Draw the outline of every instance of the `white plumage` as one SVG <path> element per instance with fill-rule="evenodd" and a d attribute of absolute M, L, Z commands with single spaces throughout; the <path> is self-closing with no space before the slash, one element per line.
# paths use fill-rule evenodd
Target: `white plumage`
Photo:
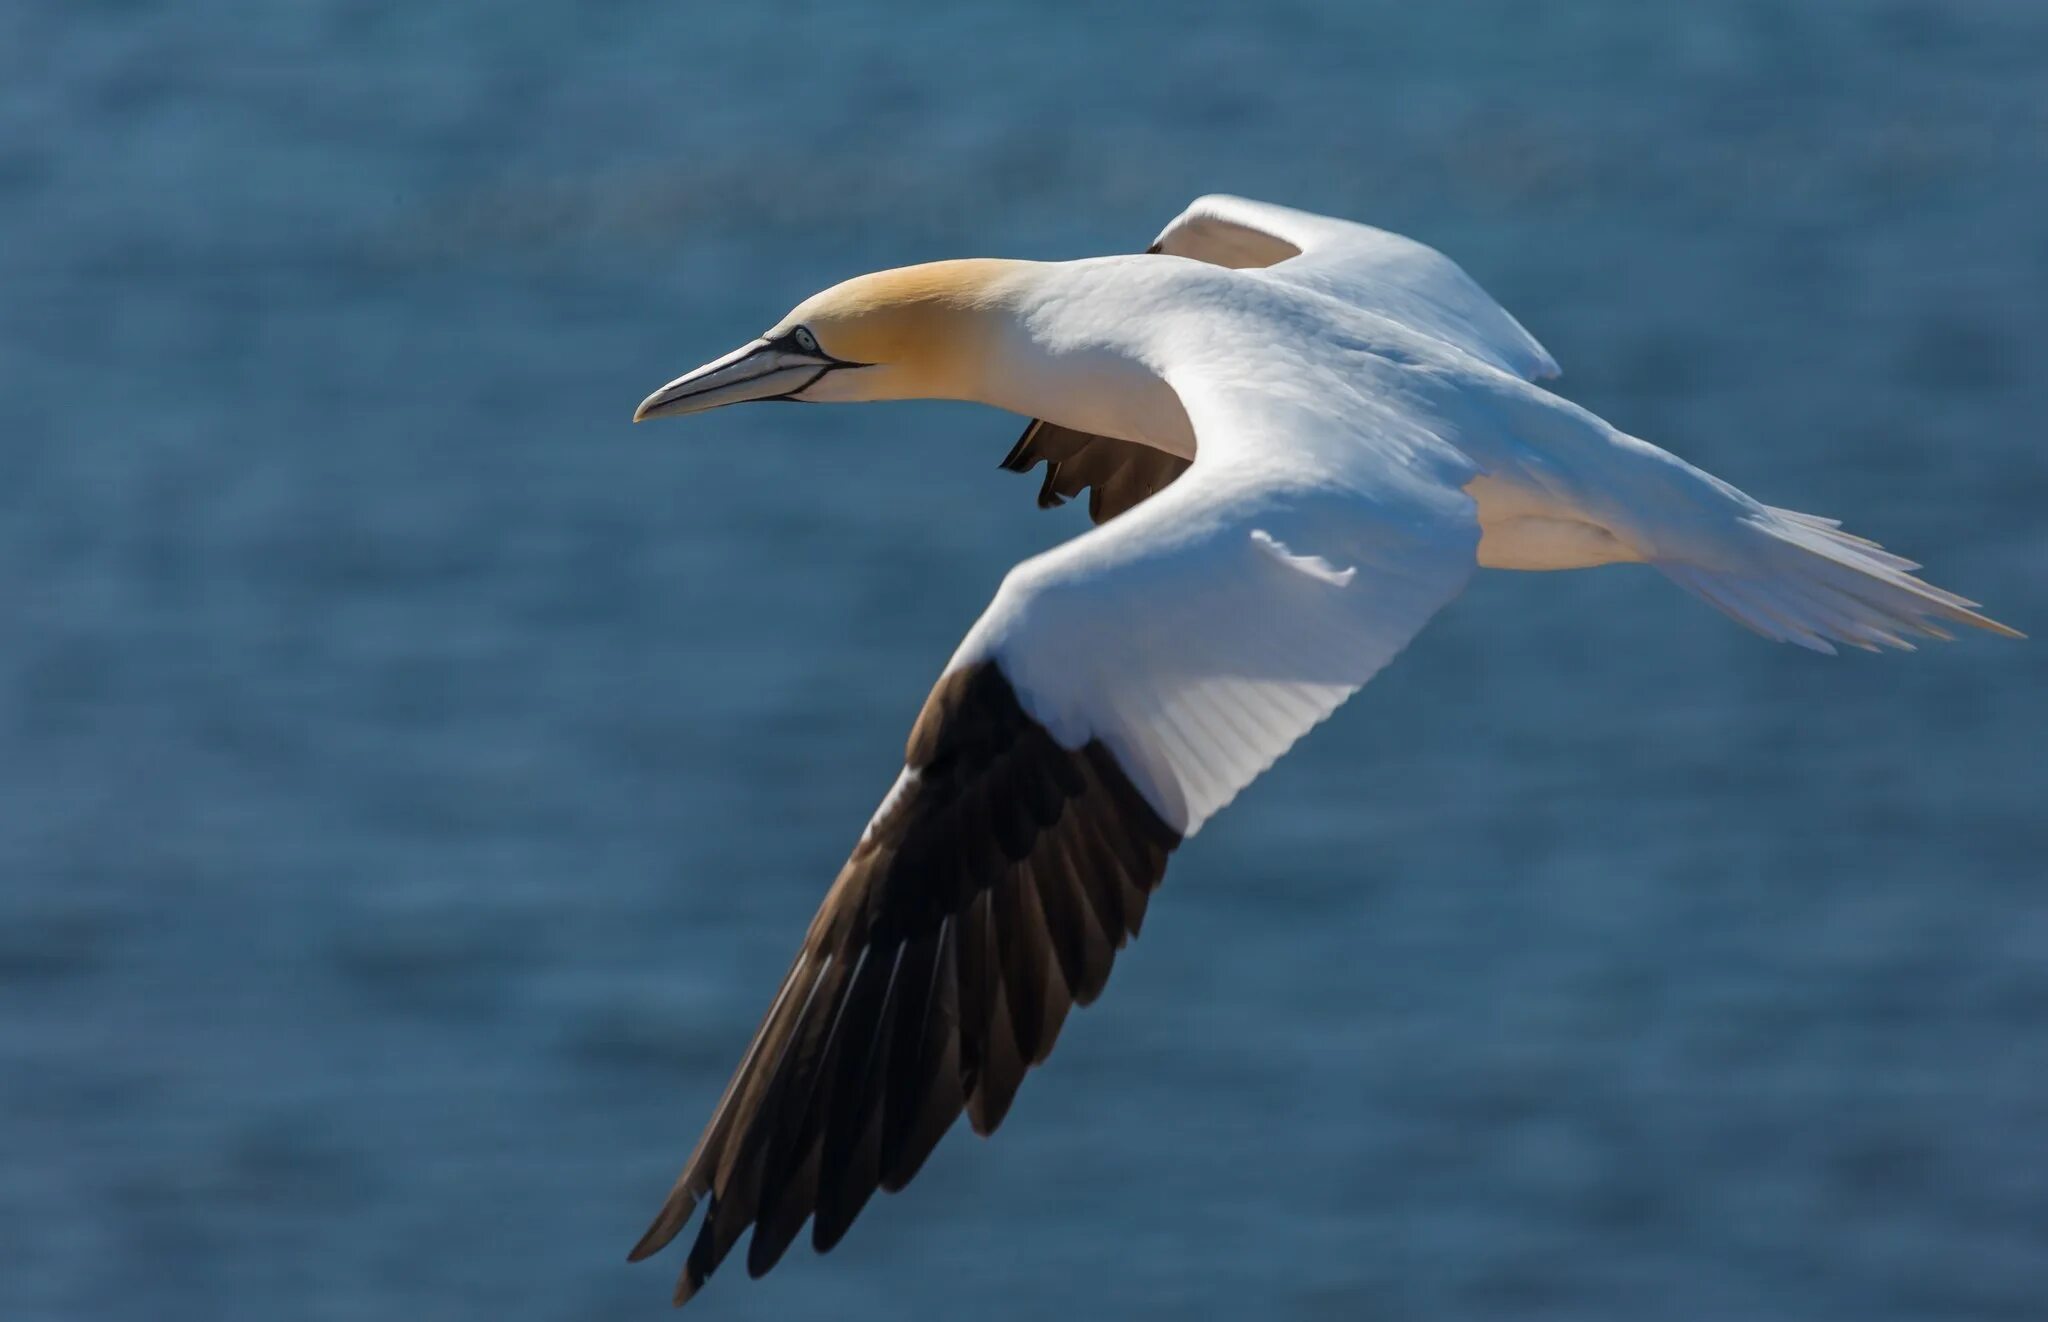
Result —
<path fill-rule="evenodd" d="M 1815 517 L 1774 509 L 1529 382 L 1558 373 L 1550 354 L 1456 265 L 1429 247 L 1370 227 L 1229 197 L 1200 199 L 1160 235 L 1155 249 L 1203 264 L 1120 258 L 1047 269 L 1027 303 L 1026 325 L 1065 324 L 1039 338 L 1062 360 L 1104 353 L 1145 364 L 1172 386 L 1193 433 L 1195 465 L 1185 477 L 1120 518 L 1017 567 L 953 662 L 997 659 L 1029 711 L 1069 747 L 1103 737 L 1166 820 L 1188 835 L 1391 659 L 1481 564 L 1530 569 L 1641 559 L 1764 636 L 1831 652 L 1834 644 L 1909 647 L 1908 634 L 1946 636 L 1935 620 L 1988 625 L 1964 600 L 1909 577 L 1914 566 Z M 1089 415 L 1087 403 L 1056 397 L 1036 410 L 1059 421 Z M 1289 559 L 1334 572 L 1285 573 Z M 1131 306 L 1176 312 L 1128 317 Z"/>
<path fill-rule="evenodd" d="M 1450 260 L 1422 244 L 1362 225 L 1219 195 L 1196 201 L 1141 255 L 1056 263 L 953 261 L 860 277 L 806 301 L 758 340 L 656 391 L 636 416 L 689 412 L 747 399 L 854 400 L 934 396 L 978 400 L 1036 417 L 1004 466 L 1048 465 L 1042 505 L 1094 488 L 1095 529 L 1015 567 L 949 663 L 910 736 L 905 766 L 831 889 L 773 1008 L 636 1258 L 661 1247 L 710 1199 L 676 1296 L 687 1299 L 751 1225 L 750 1271 L 771 1267 L 808 1217 L 817 1247 L 830 1248 L 876 1188 L 900 1188 L 962 1109 L 984 1134 L 999 1125 L 1025 1069 L 1045 1057 L 1069 1008 L 1100 992 L 1114 949 L 1136 932 L 1171 851 L 1388 663 L 1481 566 L 1544 571 L 1640 560 L 1764 636 L 1816 649 L 1899 647 L 1959 624 L 2012 633 L 1910 573 L 1916 566 L 1820 518 L 1769 506 L 1534 384 L 1558 371 L 1543 346 Z"/>

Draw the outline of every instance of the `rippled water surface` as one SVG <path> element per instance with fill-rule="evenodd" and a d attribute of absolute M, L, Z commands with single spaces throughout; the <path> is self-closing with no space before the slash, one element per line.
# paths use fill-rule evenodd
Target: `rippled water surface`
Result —
<path fill-rule="evenodd" d="M 0 14 L 0 1318 L 47 1319 L 657 1318 L 676 1264 L 620 1261 L 683 1159 L 829 877 L 891 776 L 923 690 L 1009 563 L 1082 527 L 997 468 L 1016 422 L 959 405 L 743 410 L 636 431 L 624 419 L 649 387 L 749 336 L 810 290 L 855 271 L 954 254 L 1069 256 L 1137 248 L 1192 195 L 1221 188 L 1375 220 L 1445 247 L 1523 318 L 1566 365 L 1565 393 L 1778 503 L 1847 517 L 2022 628 L 2048 633 L 2048 8 L 2036 3 L 1268 5 L 1240 15 L 1103 6 L 100 4 L 29 0 Z M 831 1258 L 795 1254 L 759 1284 L 729 1266 L 697 1306 L 705 1317 L 2039 1319 L 2048 1299 L 2048 823 L 2043 805 L 2048 649 L 1981 638 L 1911 656 L 1822 658 L 1760 643 L 1643 571 L 1481 578 L 1387 673 L 1182 852 L 1139 943 L 989 1144 L 956 1133 L 906 1194 L 878 1201 Z"/>

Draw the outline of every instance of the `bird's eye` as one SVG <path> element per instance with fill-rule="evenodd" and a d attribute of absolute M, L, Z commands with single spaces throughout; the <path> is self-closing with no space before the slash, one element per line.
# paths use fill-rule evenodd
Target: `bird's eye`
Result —
<path fill-rule="evenodd" d="M 816 354 L 819 350 L 818 342 L 812 332 L 806 327 L 798 327 L 792 333 L 792 340 L 802 352 Z"/>

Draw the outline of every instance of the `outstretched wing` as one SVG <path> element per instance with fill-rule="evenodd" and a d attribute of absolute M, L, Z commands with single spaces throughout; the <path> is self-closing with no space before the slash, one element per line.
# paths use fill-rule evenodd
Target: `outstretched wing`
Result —
<path fill-rule="evenodd" d="M 1275 279 L 1317 290 L 1450 344 L 1501 369 L 1534 381 L 1557 376 L 1560 368 L 1543 346 L 1451 259 L 1423 243 L 1371 226 L 1218 193 L 1197 199 L 1161 232 L 1150 249 L 1236 269 L 1263 268 Z"/>
<path fill-rule="evenodd" d="M 1196 200 L 1167 226 L 1149 249 L 1235 269 L 1262 268 L 1273 278 L 1327 294 L 1455 346 L 1499 368 L 1535 381 L 1557 376 L 1558 366 L 1541 344 L 1452 260 L 1422 243 L 1371 226 L 1226 195 L 1209 195 Z M 1102 524 L 1163 489 L 1184 472 L 1191 462 L 1140 443 L 1081 432 L 1034 419 L 1002 462 L 1002 468 L 1023 474 L 1042 461 L 1047 466 L 1037 503 L 1052 508 L 1090 488 L 1090 520 Z"/>
<path fill-rule="evenodd" d="M 1469 500 L 1408 450 L 1349 445 L 1351 471 L 1233 462 L 1224 444 L 1183 480 L 1123 517 L 1015 568 L 942 675 L 910 733 L 904 768 L 831 888 L 772 1006 L 670 1197 L 632 1256 L 645 1257 L 676 1237 L 701 1199 L 707 1204 L 675 1296 L 687 1300 L 752 1226 L 747 1268 L 757 1276 L 776 1262 L 809 1218 L 820 1251 L 836 1243 L 876 1189 L 902 1188 L 962 1110 L 982 1134 L 1001 1123 L 1026 1069 L 1046 1058 L 1070 1009 L 1102 991 L 1115 950 L 1137 932 L 1172 849 L 1390 659 L 1473 572 L 1478 531 Z M 1195 400 L 1189 406 L 1197 427 L 1336 426 L 1256 407 L 1257 401 Z"/>
<path fill-rule="evenodd" d="M 876 1189 L 901 1189 L 964 1108 L 978 1133 L 999 1126 L 1026 1068 L 1046 1058 L 1071 1005 L 1090 1003 L 1105 985 L 1114 951 L 1136 934 L 1180 833 L 1153 811 L 1099 740 L 1066 749 L 1026 714 L 996 662 L 950 668 L 929 697 L 906 747 L 906 766 L 836 879 L 750 1048 L 664 1208 L 630 1256 L 637 1260 L 663 1247 L 684 1226 L 699 1198 L 710 1200 L 675 1293 L 687 1301 L 750 1226 L 749 1274 L 765 1273 L 810 1219 L 819 1252 L 835 1245 Z"/>

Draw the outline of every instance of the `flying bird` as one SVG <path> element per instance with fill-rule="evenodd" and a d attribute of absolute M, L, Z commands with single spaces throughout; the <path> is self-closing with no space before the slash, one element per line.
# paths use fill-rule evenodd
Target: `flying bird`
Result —
<path fill-rule="evenodd" d="M 688 1300 L 751 1226 L 748 1272 L 768 1271 L 808 1220 L 819 1252 L 835 1246 L 876 1189 L 902 1189 L 962 1111 L 982 1135 L 1001 1124 L 1025 1071 L 1047 1057 L 1070 1009 L 1096 998 L 1179 844 L 1390 661 L 1479 569 L 1560 570 L 1639 561 L 1766 638 L 1817 650 L 1902 648 L 1958 624 L 2018 636 L 1834 520 L 1771 506 L 1536 385 L 1559 371 L 1546 350 L 1452 261 L 1426 245 L 1361 224 L 1218 194 L 1193 202 L 1144 253 L 1061 262 L 955 259 L 859 276 L 807 299 L 756 340 L 659 388 L 637 408 L 636 422 L 756 400 L 970 399 L 1033 418 L 1002 466 L 1023 473 L 1043 462 L 1042 507 L 1088 493 L 1089 531 L 1013 568 L 942 672 L 908 736 L 904 767 L 853 848 L 673 1191 L 631 1258 L 660 1250 L 705 1206 L 674 1297 Z"/>

